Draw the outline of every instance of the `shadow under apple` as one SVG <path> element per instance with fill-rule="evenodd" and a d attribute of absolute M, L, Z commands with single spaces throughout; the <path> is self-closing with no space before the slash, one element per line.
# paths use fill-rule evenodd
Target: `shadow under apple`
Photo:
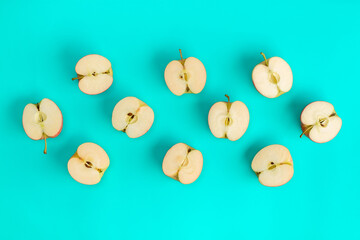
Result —
<path fill-rule="evenodd" d="M 290 100 L 290 104 L 288 106 L 289 111 L 287 111 L 291 114 L 292 118 L 291 120 L 298 126 L 299 130 L 299 134 L 301 134 L 302 130 L 301 129 L 300 117 L 303 110 L 307 105 L 315 101 L 317 101 L 322 100 L 322 99 L 308 92 L 302 92 L 304 93 L 297 94 Z M 287 94 L 291 94 L 291 90 L 290 92 Z"/>
<path fill-rule="evenodd" d="M 52 141 L 50 142 L 48 154 L 49 155 L 54 157 L 57 165 L 59 165 L 59 169 L 65 173 L 66 174 L 68 174 L 67 166 L 68 162 L 73 155 L 77 150 L 78 147 L 82 144 L 86 142 L 93 142 L 88 138 L 83 135 L 77 135 L 70 137 L 66 137 L 64 141 L 62 138 L 60 143 L 59 139 L 55 138 L 51 139 Z M 57 137 L 60 138 L 62 133 Z"/>
<path fill-rule="evenodd" d="M 251 164 L 253 159 L 258 152 L 265 147 L 274 144 L 276 144 L 276 142 L 271 142 L 263 140 L 259 140 L 255 142 L 248 146 L 244 153 L 244 158 L 246 159 L 246 163 L 250 172 L 251 172 L 253 176 L 257 178 L 251 167 Z"/>
<path fill-rule="evenodd" d="M 78 43 L 70 42 L 72 43 L 64 46 L 65 47 L 60 48 L 59 59 L 60 57 L 62 64 L 63 62 L 63 72 L 66 74 L 64 75 L 69 77 L 69 81 L 71 78 L 76 77 L 75 67 L 77 62 L 83 57 L 90 54 L 101 54 L 93 50 L 93 48 L 90 48 L 83 43 Z"/>
<path fill-rule="evenodd" d="M 165 136 L 158 138 L 161 139 L 157 141 L 153 146 L 152 152 L 153 154 L 152 155 L 154 159 L 154 163 L 156 164 L 156 168 L 160 169 L 162 172 L 162 163 L 165 156 L 167 152 L 171 147 L 180 142 L 181 141 L 176 142 L 175 140 L 169 138 L 170 135 L 166 136 Z"/>
<path fill-rule="evenodd" d="M 106 91 L 103 93 L 101 104 L 101 108 L 102 116 L 104 116 L 105 117 L 107 122 L 109 122 L 109 123 L 112 128 L 112 115 L 115 105 L 121 100 L 126 97 L 131 96 L 129 95 L 125 95 L 117 90 L 116 87 L 117 82 L 116 84 L 115 80 L 113 84 L 114 85 L 116 86 L 112 86 Z"/>
<path fill-rule="evenodd" d="M 235 61 L 236 65 L 237 70 L 238 68 L 241 75 L 240 76 L 245 74 L 245 78 L 242 79 L 242 81 L 247 83 L 246 84 L 247 86 L 253 88 L 254 86 L 252 80 L 252 72 L 255 66 L 263 61 L 263 59 L 261 55 L 260 56 L 260 51 L 254 49 L 254 51 L 245 53 L 243 54 L 239 54 L 240 56 L 238 60 L 239 61 Z"/>
<path fill-rule="evenodd" d="M 24 131 L 23 125 L 22 122 L 22 117 L 25 106 L 30 103 L 34 103 L 35 104 L 41 101 L 44 97 L 45 96 L 42 97 L 36 92 L 33 93 L 28 95 L 20 97 L 11 101 L 7 107 L 7 110 L 8 116 L 11 120 L 12 121 L 8 121 L 9 126 L 8 124 L 9 129 L 8 130 L 16 134 L 23 132 L 25 137 L 26 136 L 27 136 Z"/>
<path fill-rule="evenodd" d="M 208 115 L 210 110 L 213 105 L 214 104 L 220 100 L 217 100 L 222 98 L 220 97 L 224 96 L 224 99 L 219 101 L 225 101 L 225 97 L 224 95 L 227 93 L 212 94 L 214 93 L 207 93 L 203 92 L 205 93 L 199 93 L 198 107 L 198 111 L 197 112 L 199 116 L 197 119 L 199 119 L 201 122 L 202 123 L 198 125 L 209 130 L 210 131 L 208 124 Z"/>
<path fill-rule="evenodd" d="M 167 88 L 164 78 L 164 72 L 167 65 L 173 60 L 180 60 L 180 56 L 174 55 L 178 53 L 178 49 L 169 49 L 171 48 L 164 50 L 160 50 L 154 51 L 154 54 L 152 60 L 151 58 L 151 62 L 154 66 L 154 72 L 156 68 L 156 70 L 155 74 L 160 81 L 162 82 L 163 86 Z M 172 56 L 176 56 L 177 57 L 172 57 Z"/>

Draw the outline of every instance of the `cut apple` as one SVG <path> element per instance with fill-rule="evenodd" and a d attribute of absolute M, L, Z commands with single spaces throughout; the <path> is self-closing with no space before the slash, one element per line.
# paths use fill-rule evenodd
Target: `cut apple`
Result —
<path fill-rule="evenodd" d="M 264 96 L 270 98 L 275 98 L 287 92 L 291 89 L 293 82 L 293 76 L 292 71 L 288 63 L 279 57 L 273 57 L 269 59 L 266 59 L 265 54 L 261 53 L 265 60 L 261 63 L 255 66 L 252 73 L 252 77 L 254 85 L 258 92 Z"/>
<path fill-rule="evenodd" d="M 335 111 L 333 105 L 327 102 L 323 101 L 317 101 L 312 103 L 311 103 L 305 107 L 301 114 L 301 125 L 303 132 L 300 137 L 301 137 L 305 134 L 307 136 L 313 141 L 319 143 L 323 143 L 327 142 L 331 140 L 338 134 L 340 130 L 342 125 L 342 121 Z"/>
<path fill-rule="evenodd" d="M 77 77 L 71 80 L 79 80 L 78 84 L 81 91 L 85 93 L 90 95 L 94 95 L 99 94 L 105 91 L 112 85 L 113 79 L 113 74 L 111 64 L 109 60 L 102 56 L 96 54 L 92 54 L 84 57 L 80 59 L 76 65 L 75 70 L 77 74 Z"/>
<path fill-rule="evenodd" d="M 209 127 L 213 135 L 218 138 L 227 138 L 232 141 L 238 140 L 246 131 L 248 127 L 249 123 L 249 113 L 248 109 L 244 103 L 240 101 L 236 101 L 231 103 L 228 95 L 224 95 L 228 98 L 228 102 L 218 102 L 214 104 L 211 108 L 209 112 L 208 119 Z"/>
<path fill-rule="evenodd" d="M 47 147 L 46 138 L 52 138 L 57 137 L 60 133 L 62 129 L 63 123 L 63 117 L 61 112 L 57 105 L 49 99 L 45 98 L 36 104 L 27 104 L 24 109 L 22 121 L 25 132 L 31 139 L 36 140 L 45 139 L 45 146 L 44 153 L 47 154 Z"/>
<path fill-rule="evenodd" d="M 254 158 L 251 165 L 252 169 L 257 175 L 260 183 L 266 186 L 273 187 L 284 185 L 286 183 L 291 179 L 294 173 L 293 165 L 293 161 L 289 151 L 287 148 L 281 145 L 271 145 L 264 148 L 257 153 Z"/>
<path fill-rule="evenodd" d="M 205 86 L 206 80 L 206 71 L 204 66 L 201 61 L 196 58 L 192 57 L 187 58 L 183 60 L 181 49 L 180 50 L 180 54 L 181 60 L 175 60 L 170 62 L 166 67 L 164 75 L 165 81 L 168 87 L 172 93 L 178 96 L 182 95 L 185 93 L 192 93 L 196 94 L 201 92 Z"/>
<path fill-rule="evenodd" d="M 124 132 L 131 138 L 137 138 L 145 134 L 151 127 L 153 123 L 154 119 L 154 113 L 152 109 L 142 101 L 134 97 L 126 97 L 118 102 L 114 108 L 112 116 L 112 124 L 114 128 L 120 131 Z"/>
<path fill-rule="evenodd" d="M 80 183 L 88 185 L 93 185 L 99 183 L 104 173 L 109 166 L 110 162 L 109 158 L 103 148 L 98 145 L 94 143 L 84 143 L 79 146 L 76 152 L 70 159 L 68 163 L 68 170 L 73 179 L 74 179 Z"/>
<path fill-rule="evenodd" d="M 183 143 L 178 143 L 169 149 L 164 158 L 162 166 L 164 174 L 184 184 L 189 184 L 194 182 L 199 176 L 202 170 L 203 164 L 203 157 L 200 151 L 196 150 L 189 146 Z"/>

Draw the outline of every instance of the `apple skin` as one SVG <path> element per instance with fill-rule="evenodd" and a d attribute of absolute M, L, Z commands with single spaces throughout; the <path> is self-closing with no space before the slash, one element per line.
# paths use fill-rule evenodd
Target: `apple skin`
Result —
<path fill-rule="evenodd" d="M 132 139 L 140 138 L 141 137 L 145 135 L 151 128 L 151 126 L 149 129 L 144 132 L 144 134 L 138 137 L 131 137 L 126 134 L 126 133 L 125 131 L 126 136 Z"/>
<path fill-rule="evenodd" d="M 77 179 L 72 176 L 69 170 L 69 160 L 72 158 L 77 156 L 78 154 L 77 153 L 77 149 L 76 152 L 72 155 L 68 161 L 67 168 L 68 168 L 68 172 L 70 175 L 72 179 L 81 184 L 85 185 L 89 185 L 91 184 L 87 184 L 79 182 Z"/>
<path fill-rule="evenodd" d="M 301 112 L 300 117 L 300 124 L 302 132 L 306 131 L 305 130 L 305 126 L 306 125 L 302 124 L 301 119 L 301 117 L 303 113 L 306 108 L 307 107 L 312 103 L 310 103 L 306 105 Z M 304 135 L 308 137 L 309 139 L 309 137 L 308 133 L 304 133 Z"/>
<path fill-rule="evenodd" d="M 145 135 L 151 128 L 151 127 L 146 131 L 144 131 L 146 132 L 142 135 L 138 137 L 131 137 L 129 136 L 125 133 L 127 137 L 128 137 L 132 139 L 140 138 L 141 137 Z"/>
<path fill-rule="evenodd" d="M 54 138 L 58 136 L 61 132 L 63 127 L 63 115 L 59 107 L 51 100 L 47 98 L 43 98 L 46 99 L 54 103 L 55 106 L 57 107 L 61 114 L 61 126 L 58 132 L 53 136 L 47 136 L 47 138 Z M 22 121 L 23 127 L 26 134 L 30 139 L 35 140 L 43 140 L 44 138 L 44 136 L 41 137 L 43 138 L 38 139 L 34 139 L 29 136 L 26 132 L 26 129 L 25 131 L 23 120 Z M 40 102 L 41 104 L 42 99 Z"/>
<path fill-rule="evenodd" d="M 57 133 L 53 136 L 49 136 L 47 137 L 53 138 L 57 137 L 61 132 L 63 127 L 63 115 L 60 109 L 57 105 L 57 104 L 54 103 L 60 112 L 61 114 L 61 126 L 58 132 L 59 133 Z M 49 99 L 49 100 L 53 102 L 53 101 Z"/>
<path fill-rule="evenodd" d="M 95 94 L 90 94 L 83 91 L 82 90 L 79 85 L 79 84 L 81 80 L 78 80 L 78 86 L 81 92 L 85 93 L 84 94 L 90 95 L 94 96 L 92 95 L 97 95 L 102 93 L 108 90 L 112 85 L 112 84 L 107 88 L 100 92 Z M 113 78 L 113 71 L 111 66 L 110 70 L 110 74 Z M 81 60 L 80 58 L 79 62 Z"/>
<path fill-rule="evenodd" d="M 301 120 L 301 116 L 306 108 L 311 104 L 315 102 L 325 102 L 323 101 L 314 101 L 310 103 L 305 106 L 300 115 L 300 120 L 302 133 L 303 132 L 307 129 L 306 128 L 307 125 L 302 124 Z M 309 133 L 310 131 L 307 132 L 303 134 L 306 136 L 312 141 L 316 143 L 322 144 L 325 143 L 329 142 L 334 139 L 337 135 L 337 134 L 332 138 L 328 141 L 326 142 L 319 142 L 314 140 L 309 137 Z"/>
<path fill-rule="evenodd" d="M 309 133 L 310 131 L 307 132 L 303 134 L 308 137 L 310 140 L 316 143 L 322 144 L 325 143 L 329 142 L 334 139 L 337 135 L 336 135 L 332 138 L 330 139 L 326 142 L 319 142 L 314 140 L 309 137 Z M 302 132 L 304 132 L 306 129 L 306 125 L 302 124 L 301 125 Z"/>
<path fill-rule="evenodd" d="M 303 134 L 306 136 L 312 141 L 317 143 L 321 143 L 319 142 L 317 142 L 311 139 L 310 139 L 309 134 L 310 131 L 307 132 Z M 301 129 L 303 133 L 306 129 L 306 125 L 305 125 L 301 123 Z"/>

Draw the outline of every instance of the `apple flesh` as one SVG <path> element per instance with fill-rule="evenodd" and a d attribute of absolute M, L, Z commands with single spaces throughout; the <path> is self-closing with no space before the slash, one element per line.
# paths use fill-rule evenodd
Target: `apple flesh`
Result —
<path fill-rule="evenodd" d="M 110 61 L 104 57 L 96 54 L 92 54 L 84 57 L 80 59 L 76 65 L 75 70 L 77 74 L 77 77 L 71 80 L 79 80 L 78 84 L 81 91 L 85 93 L 90 95 L 94 95 L 99 94 L 105 91 L 112 85 L 113 79 L 113 73 Z"/>
<path fill-rule="evenodd" d="M 288 63 L 279 57 L 273 57 L 269 59 L 266 59 L 265 54 L 261 53 L 264 57 L 265 61 L 255 66 L 252 73 L 252 77 L 254 85 L 258 92 L 264 96 L 270 98 L 275 98 L 287 92 L 292 88 L 293 80 L 293 76 L 292 71 Z"/>
<path fill-rule="evenodd" d="M 202 170 L 203 164 L 203 157 L 201 152 L 183 143 L 178 143 L 169 149 L 164 158 L 162 166 L 164 174 L 184 184 L 189 184 L 194 182 L 199 176 Z"/>
<path fill-rule="evenodd" d="M 209 127 L 213 135 L 218 138 L 227 138 L 232 141 L 238 140 L 246 131 L 248 127 L 250 118 L 248 109 L 244 103 L 240 101 L 236 101 L 231 103 L 228 95 L 224 95 L 228 98 L 228 102 L 218 102 L 214 104 L 211 108 L 209 112 L 208 119 Z"/>
<path fill-rule="evenodd" d="M 46 138 L 53 138 L 57 137 L 60 133 L 62 129 L 63 123 L 63 117 L 61 112 L 58 106 L 50 99 L 44 98 L 39 103 L 35 104 L 27 104 L 24 109 L 22 121 L 25 132 L 32 140 L 38 140 L 45 139 L 45 145 L 44 154 L 48 153 L 47 152 L 47 145 Z"/>
<path fill-rule="evenodd" d="M 257 153 L 254 158 L 251 165 L 252 169 L 257 175 L 260 183 L 265 186 L 274 187 L 283 185 L 289 181 L 292 177 L 294 173 L 293 162 L 292 158 L 288 149 L 281 145 L 271 145 L 264 148 Z"/>
<path fill-rule="evenodd" d="M 151 127 L 153 123 L 154 119 L 154 113 L 152 109 L 142 101 L 135 97 L 126 97 L 118 102 L 114 108 L 112 116 L 112 124 L 115 129 L 124 132 L 131 138 L 137 138 L 145 134 Z"/>
<path fill-rule="evenodd" d="M 192 57 L 187 58 L 183 60 L 182 54 L 180 48 L 180 55 L 181 59 L 172 61 L 166 67 L 164 75 L 165 81 L 168 87 L 172 93 L 178 96 L 182 95 L 185 93 L 192 93 L 196 94 L 201 92 L 205 86 L 206 80 L 206 71 L 204 66 L 200 60 L 196 58 Z"/>
<path fill-rule="evenodd" d="M 70 159 L 68 163 L 68 170 L 72 178 L 81 183 L 87 185 L 93 185 L 99 183 L 104 173 L 109 166 L 110 162 L 109 158 L 106 152 L 98 145 L 94 143 L 84 143 L 79 146 L 76 152 Z"/>
<path fill-rule="evenodd" d="M 323 143 L 327 142 L 331 140 L 338 134 L 340 130 L 342 125 L 342 121 L 335 111 L 334 106 L 330 103 L 323 101 L 317 101 L 312 103 L 311 103 L 305 107 L 301 114 L 301 125 L 303 132 L 300 137 L 301 137 L 305 134 L 307 136 L 313 141 L 319 143 Z"/>

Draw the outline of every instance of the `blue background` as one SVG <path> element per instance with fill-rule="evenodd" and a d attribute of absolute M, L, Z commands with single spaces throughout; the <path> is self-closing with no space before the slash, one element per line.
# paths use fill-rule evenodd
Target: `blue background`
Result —
<path fill-rule="evenodd" d="M 247 239 L 359 239 L 360 198 L 359 159 L 359 88 L 360 38 L 359 2 L 353 1 L 296 2 L 250 1 L 89 1 L 2 1 L 0 5 L 1 36 L 0 41 L 1 104 L 0 113 L 1 150 L 0 199 L 0 239 Z M 28 102 L 36 103 L 45 97 L 52 99 L 61 108 L 64 118 L 64 129 L 57 138 L 48 140 L 48 155 L 42 154 L 44 141 L 33 141 L 24 134 L 21 120 L 23 109 Z M 294 160 L 295 173 L 293 179 L 283 187 L 271 188 L 261 186 L 249 165 L 257 151 L 270 144 L 282 144 L 289 148 Z M 232 100 L 242 100 L 250 110 L 250 125 L 244 136 L 236 142 L 215 138 L 208 129 L 207 116 L 210 108 L 216 101 L 225 101 L 224 93 L 230 95 Z M 317 100 L 330 101 L 343 121 L 343 126 L 336 139 L 324 144 L 317 144 L 305 137 L 300 139 L 299 115 L 308 103 Z M 291 65 L 294 76 L 294 84 L 290 92 L 276 99 L 267 99 L 256 91 L 250 78 L 253 66 L 262 61 L 260 51 L 264 51 L 268 57 L 281 56 Z M 206 86 L 200 94 L 177 97 L 169 91 L 163 78 L 163 72 L 168 62 L 179 58 L 178 48 L 182 48 L 184 57 L 195 56 L 204 63 L 208 76 Z M 80 144 L 88 141 L 97 143 L 107 151 L 111 164 L 98 186 L 88 186 L 77 183 L 67 172 L 67 162 Z M 113 108 L 118 101 L 127 96 L 135 96 L 147 103 L 155 111 L 155 121 L 149 132 L 141 138 L 131 139 L 112 128 L 111 117 Z M 82 93 L 73 81 L 75 64 L 82 56 L 94 53 L 101 54 L 113 62 L 114 82 L 110 89 L 100 95 L 90 96 Z M 165 176 L 161 169 L 162 160 L 167 150 L 177 142 L 183 142 L 203 152 L 204 166 L 199 179 L 192 185 L 183 185 Z"/>

